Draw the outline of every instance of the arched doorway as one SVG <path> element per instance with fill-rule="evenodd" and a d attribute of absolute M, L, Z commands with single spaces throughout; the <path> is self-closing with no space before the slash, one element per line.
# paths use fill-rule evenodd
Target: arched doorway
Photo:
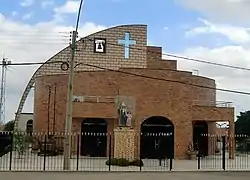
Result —
<path fill-rule="evenodd" d="M 105 157 L 107 152 L 107 123 L 105 119 L 99 118 L 87 118 L 83 120 L 82 125 L 81 149 L 81 154 L 82 156 L 101 157 Z"/>
<path fill-rule="evenodd" d="M 26 133 L 28 134 L 32 134 L 33 132 L 33 120 L 31 119 L 27 121 L 26 124 Z"/>
<path fill-rule="evenodd" d="M 168 119 L 164 117 L 160 116 L 153 116 L 143 121 L 141 125 L 141 139 L 140 143 L 141 145 L 140 149 L 141 157 L 144 158 L 152 159 L 165 158 L 174 158 L 174 126 L 172 122 Z"/>
<path fill-rule="evenodd" d="M 208 154 L 208 125 L 206 121 L 194 121 L 193 124 L 193 139 L 194 149 L 199 151 L 199 155 L 203 156 L 207 156 Z"/>

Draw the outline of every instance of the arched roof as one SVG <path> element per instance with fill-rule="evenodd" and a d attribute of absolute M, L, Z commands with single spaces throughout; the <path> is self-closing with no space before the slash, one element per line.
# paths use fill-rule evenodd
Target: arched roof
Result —
<path fill-rule="evenodd" d="M 35 78 L 38 76 L 48 75 L 59 74 L 68 74 L 68 72 L 66 71 L 62 71 L 60 67 L 61 64 L 57 63 L 53 63 L 48 64 L 48 62 L 59 61 L 64 62 L 62 61 L 67 61 L 70 54 L 70 47 L 68 46 L 60 51 L 56 54 L 50 58 L 42 65 L 38 68 L 32 76 L 27 84 L 23 93 L 20 100 L 15 116 L 15 122 L 19 120 L 24 105 L 29 94 L 31 89 L 33 86 L 35 82 Z M 95 36 L 96 35 L 107 33 L 116 30 L 123 29 L 123 30 L 127 29 L 131 29 L 140 30 L 141 28 L 146 29 L 147 27 L 146 25 L 140 24 L 132 24 L 130 25 L 121 25 L 109 28 L 92 34 L 82 38 L 83 39 L 89 39 Z M 80 39 L 78 42 L 77 40 L 77 45 L 81 45 L 80 44 L 82 41 Z M 17 123 L 16 123 L 15 123 L 15 127 L 17 127 Z M 139 30 L 137 34 L 140 34 Z"/>

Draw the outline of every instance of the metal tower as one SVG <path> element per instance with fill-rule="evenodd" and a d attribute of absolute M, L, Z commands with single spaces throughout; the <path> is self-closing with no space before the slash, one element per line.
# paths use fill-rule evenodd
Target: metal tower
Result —
<path fill-rule="evenodd" d="M 11 61 L 6 61 L 6 58 L 3 58 L 2 63 L 1 81 L 0 98 L 0 124 L 5 124 L 5 100 L 6 84 L 6 76 L 7 66 L 11 64 Z"/>

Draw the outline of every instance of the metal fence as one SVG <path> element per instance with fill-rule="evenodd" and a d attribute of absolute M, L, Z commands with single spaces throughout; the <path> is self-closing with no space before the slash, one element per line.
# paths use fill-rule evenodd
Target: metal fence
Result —
<path fill-rule="evenodd" d="M 164 146 L 164 137 L 158 138 L 157 134 L 152 134 L 151 141 L 154 148 L 148 147 L 148 150 L 157 155 L 153 158 L 141 157 L 142 145 L 138 149 L 138 154 L 135 153 L 134 159 L 129 160 L 125 157 L 114 158 L 114 138 L 113 134 L 99 133 L 88 133 L 86 134 L 74 134 L 70 135 L 72 144 L 71 148 L 70 169 L 72 171 L 176 171 L 231 170 L 236 170 L 240 171 L 245 170 L 250 170 L 250 141 L 247 136 L 239 135 L 235 136 L 235 155 L 233 159 L 229 159 L 228 140 L 226 136 L 209 136 L 209 142 L 207 154 L 201 153 L 205 149 L 197 149 L 194 144 L 193 152 L 194 157 L 192 158 L 190 154 L 185 157 L 190 159 L 183 160 L 175 159 L 163 153 L 172 145 Z M 48 134 L 50 135 L 36 133 L 30 134 L 6 132 L 2 132 L 0 135 L 0 171 L 9 171 L 13 170 L 22 171 L 32 171 L 36 170 L 43 171 L 63 171 L 63 163 L 64 159 L 63 154 L 63 141 L 66 135 L 58 133 Z M 142 134 L 136 134 L 138 140 L 141 139 Z M 161 143 L 157 140 L 161 139 L 163 143 Z M 135 144 L 142 144 L 139 141 Z"/>

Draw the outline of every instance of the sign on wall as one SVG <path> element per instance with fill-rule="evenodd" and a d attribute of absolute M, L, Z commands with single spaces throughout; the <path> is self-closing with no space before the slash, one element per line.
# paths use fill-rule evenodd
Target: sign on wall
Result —
<path fill-rule="evenodd" d="M 94 38 L 94 52 L 97 53 L 106 53 L 106 39 L 104 38 Z"/>

